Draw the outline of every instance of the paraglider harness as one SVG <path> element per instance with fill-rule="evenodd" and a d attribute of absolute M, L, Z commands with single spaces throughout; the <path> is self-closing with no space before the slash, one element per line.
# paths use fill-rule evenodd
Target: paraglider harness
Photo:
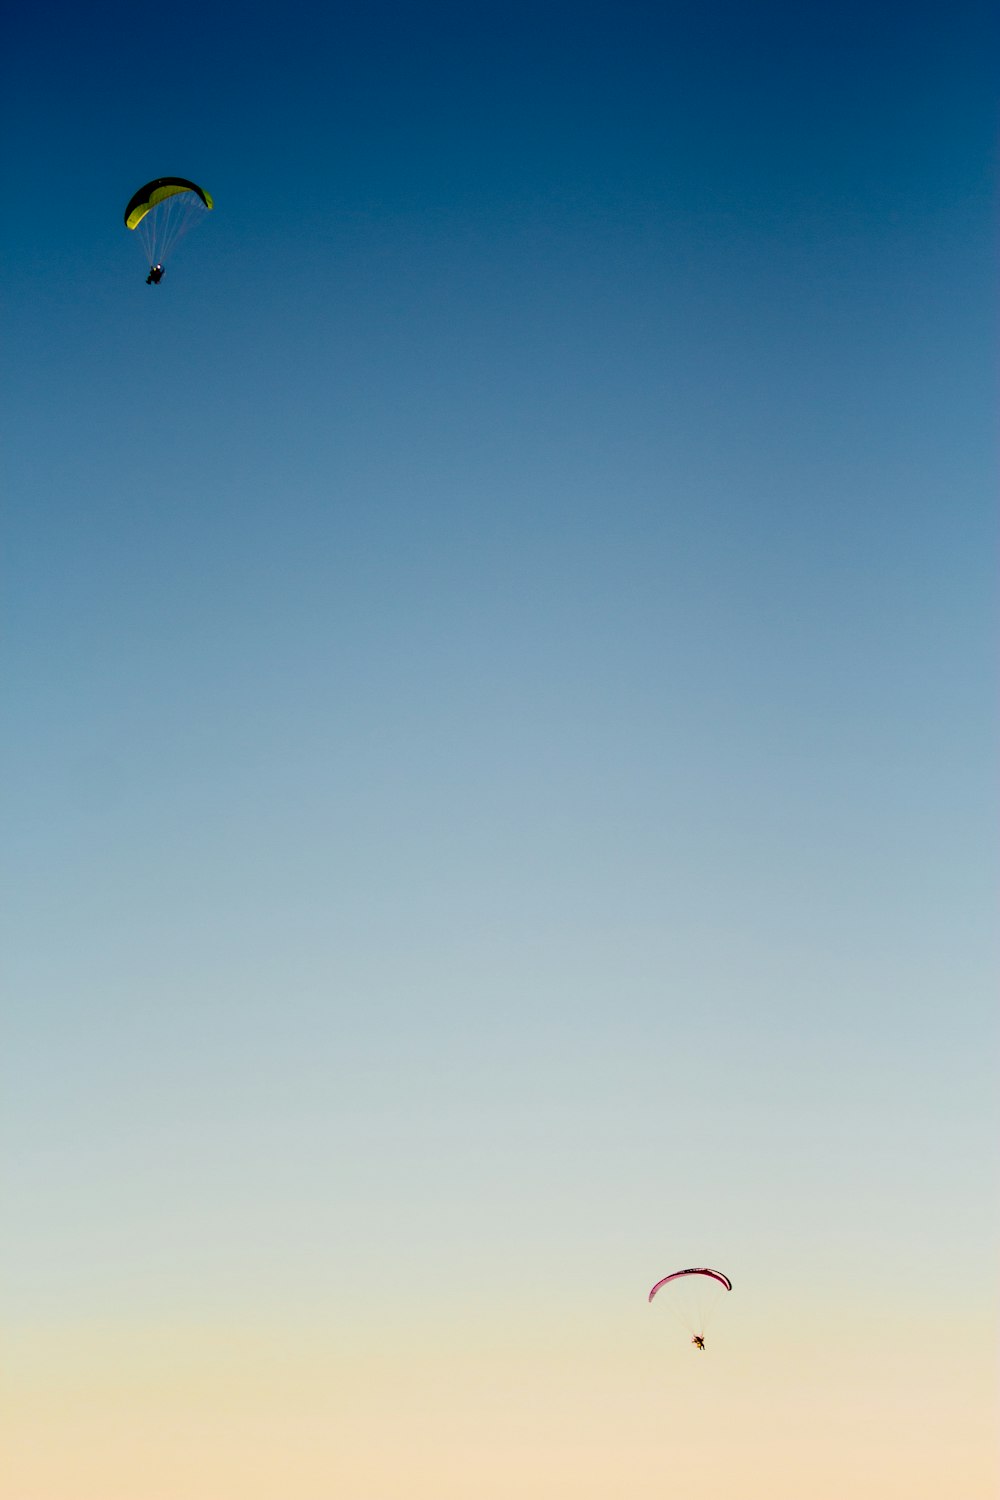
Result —
<path fill-rule="evenodd" d="M 149 273 L 146 279 L 146 285 L 159 284 L 164 273 L 164 267 L 158 263 L 154 265 L 151 265 Z"/>

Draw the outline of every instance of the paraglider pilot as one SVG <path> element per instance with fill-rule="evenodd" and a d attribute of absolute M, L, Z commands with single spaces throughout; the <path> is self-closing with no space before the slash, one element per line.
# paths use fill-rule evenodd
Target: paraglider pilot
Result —
<path fill-rule="evenodd" d="M 703 1336 L 697 1334 L 693 1336 L 691 1341 L 699 1351 L 704 1352 L 705 1348 L 705 1341 Z"/>
<path fill-rule="evenodd" d="M 164 267 L 158 263 L 151 266 L 149 273 L 146 279 L 146 285 L 159 284 L 164 273 Z"/>

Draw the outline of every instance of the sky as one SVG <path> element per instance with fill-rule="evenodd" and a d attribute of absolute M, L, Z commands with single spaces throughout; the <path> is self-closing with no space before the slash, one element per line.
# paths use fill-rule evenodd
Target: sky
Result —
<path fill-rule="evenodd" d="M 2 93 L 6 142 L 2 586 L 4 1018 L 2 1023 L 4 1487 L 11 1500 L 731 1500 L 993 1500 L 997 1488 L 996 1271 L 996 17 L 986 3 L 798 6 L 332 4 L 21 9 L 10 21 Z M 202 182 L 216 203 L 153 288 L 122 210 L 142 182 L 170 173 Z M 700 1356 L 646 1293 L 670 1269 L 716 1265 L 733 1279 Z"/>

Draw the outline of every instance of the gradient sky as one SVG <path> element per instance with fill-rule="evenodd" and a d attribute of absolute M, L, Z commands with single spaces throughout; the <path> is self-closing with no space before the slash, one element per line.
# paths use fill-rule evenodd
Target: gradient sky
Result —
<path fill-rule="evenodd" d="M 995 946 L 996 20 L 990 5 L 674 6 L 598 5 L 136 6 L 21 8 L 8 30 L 2 621 L 5 965 L 2 1290 L 6 1492 L 16 1500 L 844 1500 L 993 1500 L 996 1482 Z M 169 172 L 204 182 L 217 206 L 153 287 L 120 215 L 136 186 Z M 735 1282 L 701 1358 L 644 1298 L 654 1279 L 692 1262 L 721 1266 Z"/>

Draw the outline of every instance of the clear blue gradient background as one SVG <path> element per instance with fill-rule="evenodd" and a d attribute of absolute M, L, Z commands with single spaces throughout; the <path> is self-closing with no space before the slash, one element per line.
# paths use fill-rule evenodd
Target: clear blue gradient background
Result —
<path fill-rule="evenodd" d="M 3 94 L 8 136 L 3 624 L 6 969 L 7 1309 L 14 1322 L 194 1315 L 376 1321 L 385 1276 L 406 1266 L 408 1305 L 440 1321 L 466 1315 L 486 1274 L 501 1318 L 536 1309 L 558 1285 L 627 1306 L 674 1263 L 718 1262 L 755 1307 L 809 1306 L 814 1274 L 828 1273 L 831 1318 L 891 1263 L 902 1318 L 957 1259 L 992 1279 L 995 953 L 996 20 L 990 5 L 932 6 L 547 6 L 187 7 L 54 8 L 13 18 Z M 153 290 L 120 213 L 138 183 L 173 171 L 205 183 L 217 205 Z"/>

